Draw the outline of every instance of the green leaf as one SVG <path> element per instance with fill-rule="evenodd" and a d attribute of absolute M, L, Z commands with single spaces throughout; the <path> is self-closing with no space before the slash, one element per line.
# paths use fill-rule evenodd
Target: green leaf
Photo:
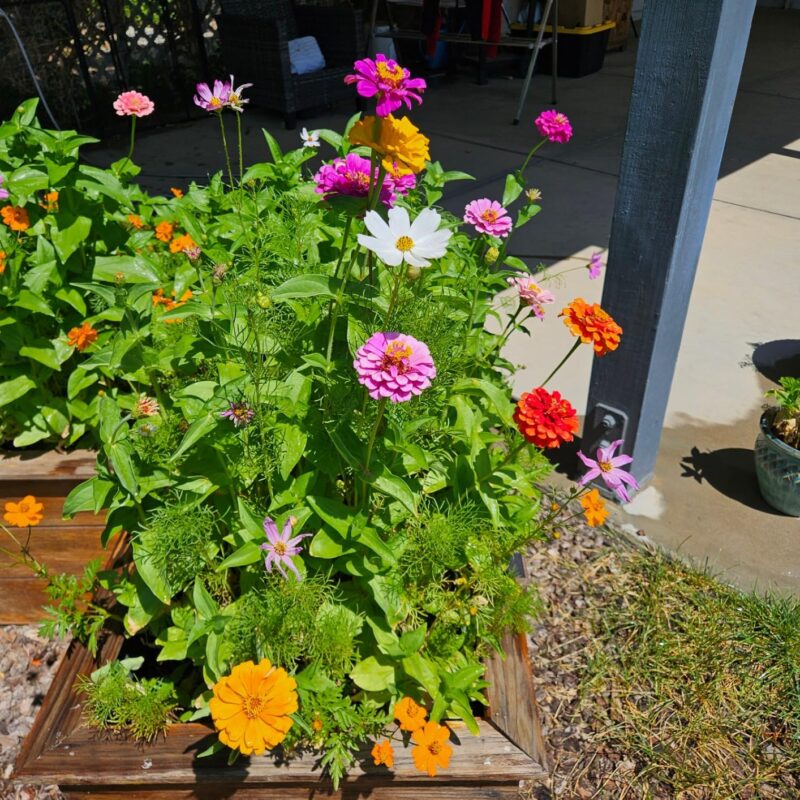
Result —
<path fill-rule="evenodd" d="M 95 483 L 100 479 L 96 476 L 79 484 L 70 491 L 64 501 L 62 512 L 62 516 L 66 519 L 72 518 L 76 513 L 83 512 L 90 512 L 94 510 L 94 501 Z"/>
<path fill-rule="evenodd" d="M 274 162 L 279 163 L 284 157 L 279 144 L 275 138 L 265 129 L 261 129 L 267 143 Z"/>
<path fill-rule="evenodd" d="M 19 354 L 24 357 L 34 360 L 44 365 L 53 370 L 59 371 L 61 362 L 55 348 L 51 347 L 46 347 L 24 346 L 19 349 Z"/>
<path fill-rule="evenodd" d="M 37 192 L 46 190 L 49 186 L 49 178 L 46 172 L 33 166 L 26 165 L 19 168 L 7 176 L 9 190 L 18 195 L 31 195 Z"/>
<path fill-rule="evenodd" d="M 36 313 L 40 313 L 49 316 L 55 316 L 51 308 L 45 299 L 38 295 L 26 289 L 19 292 L 14 304 L 18 307 L 26 309 Z"/>
<path fill-rule="evenodd" d="M 218 421 L 218 415 L 215 413 L 211 413 L 197 420 L 191 424 L 180 444 L 169 460 L 174 462 L 198 441 L 217 427 Z"/>
<path fill-rule="evenodd" d="M 355 548 L 347 543 L 345 539 L 325 529 L 321 529 L 315 535 L 311 541 L 308 550 L 310 556 L 329 560 L 337 558 L 345 554 L 355 552 Z"/>
<path fill-rule="evenodd" d="M 306 274 L 293 277 L 289 279 L 270 292 L 270 296 L 273 302 L 281 302 L 291 299 L 313 297 L 326 297 L 331 298 L 335 296 L 333 280 L 329 276 L 314 274 Z"/>
<path fill-rule="evenodd" d="M 507 207 L 517 199 L 522 192 L 525 186 L 524 179 L 516 174 L 509 174 L 506 177 L 504 190 L 501 205 Z"/>
<path fill-rule="evenodd" d="M 161 565 L 156 564 L 153 559 L 148 532 L 143 532 L 132 542 L 133 554 L 136 567 L 136 572 L 157 599 L 166 604 L 170 604 L 172 597 L 172 593 Z"/>
<path fill-rule="evenodd" d="M 217 604 L 206 588 L 201 578 L 199 576 L 195 578 L 193 589 L 193 604 L 202 619 L 210 620 L 218 613 L 219 609 Z"/>
<path fill-rule="evenodd" d="M 357 664 L 351 672 L 350 677 L 356 685 L 367 691 L 383 691 L 395 685 L 395 667 L 390 663 L 382 662 L 375 656 L 369 656 Z"/>
<path fill-rule="evenodd" d="M 239 497 L 237 500 L 238 514 L 246 535 L 253 540 L 263 540 L 265 534 L 263 524 L 263 518 L 254 512 L 243 498 Z"/>
<path fill-rule="evenodd" d="M 414 493 L 405 481 L 401 478 L 391 473 L 386 467 L 381 465 L 379 474 L 368 480 L 374 487 L 402 503 L 412 514 L 416 514 L 416 497 Z"/>
<path fill-rule="evenodd" d="M 321 519 L 344 537 L 348 536 L 354 520 L 354 509 L 345 505 L 334 498 L 310 496 L 306 498 L 306 502 Z"/>
<path fill-rule="evenodd" d="M 413 678 L 434 698 L 438 695 L 440 682 L 438 672 L 434 664 L 428 659 L 418 653 L 416 653 L 403 659 L 403 667 L 406 673 Z"/>
<path fill-rule="evenodd" d="M 381 557 L 385 563 L 391 565 L 396 563 L 397 559 L 394 553 L 391 549 L 380 537 L 374 528 L 366 527 L 356 531 L 355 536 L 356 540 L 370 549 Z"/>
<path fill-rule="evenodd" d="M 308 436 L 299 426 L 291 424 L 284 424 L 277 427 L 282 433 L 282 448 L 279 468 L 280 474 L 283 480 L 288 480 L 289 476 L 304 454 Z"/>
<path fill-rule="evenodd" d="M 118 274 L 122 275 L 125 283 L 145 283 L 158 284 L 163 282 L 162 277 L 153 265 L 140 256 L 116 255 L 114 256 L 98 256 L 95 260 L 95 264 L 92 276 L 93 280 L 102 280 L 116 283 Z"/>
<path fill-rule="evenodd" d="M 255 541 L 248 541 L 220 563 L 216 571 L 219 572 L 229 568 L 244 566 L 255 563 L 264 557 L 263 553 Z"/>
<path fill-rule="evenodd" d="M 114 442 L 105 445 L 105 451 L 120 483 L 126 491 L 130 493 L 134 498 L 137 498 L 139 490 L 137 473 L 133 463 L 131 447 L 127 442 Z"/>
<path fill-rule="evenodd" d="M 67 397 L 71 400 L 78 396 L 81 391 L 97 382 L 99 377 L 96 373 L 91 373 L 79 368 L 73 370 L 70 374 L 67 385 Z"/>
<path fill-rule="evenodd" d="M 23 375 L 10 380 L 0 383 L 0 407 L 8 404 L 18 399 L 23 396 L 32 389 L 36 387 L 36 383 L 27 376 Z"/>
<path fill-rule="evenodd" d="M 482 379 L 474 378 L 469 378 L 455 384 L 450 391 L 468 394 L 483 394 L 492 404 L 505 425 L 511 427 L 513 423 L 513 414 L 514 406 L 510 399 L 509 393 L 504 391 L 494 384 Z"/>
<path fill-rule="evenodd" d="M 58 255 L 62 262 L 66 262 L 69 257 L 75 252 L 88 237 L 91 229 L 92 221 L 88 217 L 78 216 L 72 224 L 62 230 L 56 230 L 52 231 L 51 236 L 52 242 Z"/>
<path fill-rule="evenodd" d="M 427 633 L 427 626 L 423 625 L 411 631 L 407 631 L 400 636 L 400 646 L 403 652 L 407 656 L 412 656 L 419 651 L 423 644 Z"/>
<path fill-rule="evenodd" d="M 338 133 L 330 129 L 317 129 L 320 139 L 321 139 L 330 145 L 338 152 L 342 144 L 342 136 Z"/>
<path fill-rule="evenodd" d="M 528 203 L 519 210 L 515 225 L 515 229 L 520 228 L 541 211 L 541 206 L 532 203 Z"/>

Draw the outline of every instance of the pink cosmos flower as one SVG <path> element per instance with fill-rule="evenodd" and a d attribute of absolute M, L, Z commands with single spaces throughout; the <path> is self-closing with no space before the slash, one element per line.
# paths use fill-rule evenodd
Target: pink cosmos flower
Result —
<path fill-rule="evenodd" d="M 546 137 L 550 142 L 557 143 L 566 143 L 572 138 L 573 130 L 570 122 L 566 115 L 553 109 L 542 112 L 535 120 L 535 124 L 541 136 Z"/>
<path fill-rule="evenodd" d="M 509 285 L 515 287 L 518 293 L 520 301 L 528 305 L 536 317 L 540 319 L 544 319 L 544 312 L 543 305 L 552 303 L 556 300 L 552 292 L 541 288 L 537 283 L 532 280 L 531 276 L 525 273 L 519 273 L 518 275 L 507 279 Z"/>
<path fill-rule="evenodd" d="M 393 403 L 404 402 L 419 394 L 430 385 L 432 380 L 436 375 L 436 369 L 427 345 L 410 336 L 394 332 L 380 332 L 372 335 L 369 339 L 357 352 L 353 363 L 360 383 L 367 388 L 370 396 L 374 399 L 388 398 Z"/>
<path fill-rule="evenodd" d="M 120 94 L 114 102 L 113 106 L 118 116 L 125 116 L 144 117 L 150 115 L 154 110 L 154 104 L 147 96 L 135 91 L 128 91 Z"/>
<path fill-rule="evenodd" d="M 7 199 L 9 196 L 9 191 L 1 186 L 5 181 L 5 176 L 0 173 L 0 199 Z"/>
<path fill-rule="evenodd" d="M 206 83 L 197 83 L 196 88 L 197 93 L 193 98 L 195 105 L 209 112 L 216 112 L 221 111 L 230 104 L 230 96 L 232 89 L 232 82 L 224 82 L 216 79 L 213 84 L 213 89 Z"/>
<path fill-rule="evenodd" d="M 341 195 L 366 198 L 369 193 L 371 160 L 350 152 L 345 157 L 335 159 L 332 163 L 322 165 L 313 178 L 317 185 L 315 191 L 327 199 L 332 196 Z M 380 199 L 382 203 L 388 207 L 392 207 L 395 196 L 393 189 L 394 183 L 387 175 L 381 188 Z M 375 168 L 374 177 L 378 175 L 378 167 Z"/>
<path fill-rule="evenodd" d="M 359 60 L 354 63 L 355 74 L 350 74 L 344 78 L 346 84 L 355 84 L 359 95 L 366 98 L 377 96 L 376 114 L 381 117 L 387 116 L 401 107 L 404 102 L 408 109 L 412 108 L 412 100 L 422 104 L 420 93 L 426 89 L 426 81 L 421 78 L 411 78 L 410 72 L 391 59 L 382 54 L 377 54 L 374 61 L 368 58 Z"/>
<path fill-rule="evenodd" d="M 231 402 L 228 409 L 220 413 L 220 417 L 230 419 L 236 428 L 245 427 L 251 423 L 255 415 L 255 411 L 247 403 L 241 402 Z"/>
<path fill-rule="evenodd" d="M 243 96 L 244 90 L 252 87 L 253 83 L 246 83 L 234 88 L 235 83 L 233 74 L 231 75 L 229 81 L 230 90 L 228 96 L 228 105 L 233 111 L 240 112 L 244 111 L 244 105 L 251 101 Z"/>
<path fill-rule="evenodd" d="M 590 263 L 588 264 L 589 278 L 593 280 L 597 278 L 601 275 L 604 264 L 601 259 L 601 252 L 593 253 L 590 259 Z"/>
<path fill-rule="evenodd" d="M 499 202 L 490 200 L 486 198 L 471 201 L 465 208 L 464 221 L 474 226 L 478 232 L 499 237 L 507 237 L 512 227 L 512 221 L 507 211 Z"/>
<path fill-rule="evenodd" d="M 260 549 L 266 551 L 265 565 L 266 571 L 271 572 L 274 564 L 285 579 L 289 577 L 284 569 L 284 565 L 293 571 L 299 581 L 303 578 L 291 558 L 301 553 L 299 544 L 303 538 L 310 537 L 311 533 L 306 533 L 290 538 L 293 527 L 297 520 L 293 517 L 289 517 L 283 526 L 283 530 L 279 535 L 276 523 L 270 517 L 265 517 L 263 527 L 268 541 L 260 545 Z"/>
<path fill-rule="evenodd" d="M 617 440 L 607 447 L 598 448 L 596 461 L 589 458 L 579 451 L 577 455 L 590 470 L 578 482 L 583 486 L 600 476 L 608 488 L 614 491 L 623 502 L 630 502 L 630 497 L 625 485 L 628 484 L 634 491 L 639 489 L 638 483 L 631 474 L 619 467 L 632 463 L 633 459 L 627 455 L 614 456 L 615 451 L 622 445 L 623 440 Z"/>

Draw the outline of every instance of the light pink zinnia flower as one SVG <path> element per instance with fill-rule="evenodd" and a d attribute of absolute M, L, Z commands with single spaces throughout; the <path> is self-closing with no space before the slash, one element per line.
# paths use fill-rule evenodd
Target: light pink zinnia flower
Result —
<path fill-rule="evenodd" d="M 268 541 L 260 545 L 260 549 L 266 551 L 265 565 L 266 571 L 271 572 L 274 564 L 285 579 L 289 577 L 284 569 L 284 565 L 293 571 L 299 581 L 303 578 L 291 558 L 301 553 L 299 544 L 303 538 L 310 537 L 311 533 L 306 533 L 290 538 L 293 527 L 297 520 L 293 517 L 289 517 L 283 526 L 283 530 L 279 535 L 276 523 L 270 517 L 265 517 L 263 527 Z"/>
<path fill-rule="evenodd" d="M 638 490 L 639 486 L 634 477 L 628 472 L 619 468 L 630 463 L 634 460 L 628 455 L 614 456 L 614 453 L 624 440 L 617 440 L 607 447 L 598 448 L 596 461 L 586 457 L 580 450 L 577 455 L 590 470 L 578 482 L 583 486 L 600 476 L 608 488 L 614 491 L 623 502 L 630 502 L 630 497 L 624 484 L 628 484 L 633 490 Z"/>
<path fill-rule="evenodd" d="M 544 310 L 542 306 L 545 304 L 550 304 L 555 301 L 555 297 L 552 292 L 541 288 L 537 283 L 532 280 L 531 276 L 524 273 L 520 273 L 516 276 L 507 278 L 508 284 L 516 289 L 521 301 L 529 306 L 536 317 L 540 319 L 544 319 Z"/>
<path fill-rule="evenodd" d="M 232 83 L 215 80 L 213 84 L 213 89 L 206 83 L 197 83 L 196 88 L 197 93 L 193 98 L 195 105 L 209 112 L 216 112 L 221 111 L 229 105 L 232 88 Z"/>
<path fill-rule="evenodd" d="M 393 59 L 389 59 L 383 54 L 376 54 L 375 61 L 369 58 L 358 60 L 354 63 L 355 74 L 351 74 L 345 77 L 345 83 L 350 84 L 355 83 L 358 94 L 367 99 L 377 95 L 376 115 L 383 117 L 393 113 L 405 103 L 408 109 L 412 108 L 412 100 L 422 104 L 420 93 L 426 89 L 426 81 L 421 78 L 411 78 L 409 71 L 401 66 Z"/>
<path fill-rule="evenodd" d="M 601 275 L 604 264 L 601 259 L 601 252 L 593 253 L 588 266 L 589 274 L 589 278 L 593 280 L 597 278 Z"/>
<path fill-rule="evenodd" d="M 313 178 L 317 185 L 315 191 L 327 199 L 332 196 L 341 195 L 366 198 L 368 194 L 370 185 L 370 172 L 371 164 L 370 160 L 354 153 L 349 153 L 345 157 L 335 159 L 332 163 L 322 165 Z M 381 187 L 380 200 L 386 207 L 391 207 L 395 198 L 392 179 L 387 175 Z M 376 166 L 373 177 L 377 178 L 378 170 Z"/>
<path fill-rule="evenodd" d="M 541 136 L 546 137 L 550 142 L 559 143 L 566 143 L 572 138 L 573 130 L 570 122 L 566 115 L 553 109 L 542 112 L 536 119 L 535 124 Z"/>
<path fill-rule="evenodd" d="M 419 394 L 430 385 L 432 380 L 436 375 L 436 369 L 427 345 L 410 336 L 394 332 L 380 332 L 374 334 L 357 352 L 353 363 L 360 383 L 367 388 L 370 396 L 374 399 L 388 398 L 393 403 L 404 402 Z"/>
<path fill-rule="evenodd" d="M 120 94 L 114 102 L 113 106 L 118 116 L 127 116 L 144 117 L 150 115 L 154 110 L 154 103 L 145 95 L 135 91 L 128 91 Z"/>
<path fill-rule="evenodd" d="M 478 232 L 499 237 L 507 237 L 512 227 L 512 221 L 507 211 L 499 202 L 490 200 L 487 197 L 469 202 L 465 208 L 464 221 L 474 226 Z"/>

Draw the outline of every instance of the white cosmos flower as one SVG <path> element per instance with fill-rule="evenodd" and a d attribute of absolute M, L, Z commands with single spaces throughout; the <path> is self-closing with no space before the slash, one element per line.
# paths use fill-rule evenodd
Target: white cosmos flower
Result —
<path fill-rule="evenodd" d="M 303 147 L 320 147 L 320 135 L 318 131 L 313 131 L 309 132 L 304 126 L 300 134 L 300 137 L 303 141 Z"/>
<path fill-rule="evenodd" d="M 441 218 L 438 212 L 428 208 L 422 210 L 412 224 L 406 209 L 401 207 L 394 207 L 388 213 L 388 225 L 376 211 L 369 211 L 363 220 L 371 236 L 358 234 L 359 243 L 376 254 L 388 266 L 398 266 L 404 261 L 411 266 L 420 267 L 430 266 L 430 259 L 441 258 L 446 252 L 452 233 L 449 229 L 439 229 Z"/>

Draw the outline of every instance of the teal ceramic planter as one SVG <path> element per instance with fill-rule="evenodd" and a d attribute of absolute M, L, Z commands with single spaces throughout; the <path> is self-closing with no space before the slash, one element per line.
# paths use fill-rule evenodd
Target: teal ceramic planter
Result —
<path fill-rule="evenodd" d="M 770 409 L 763 414 L 760 421 L 760 432 L 756 440 L 754 451 L 756 472 L 761 492 L 765 500 L 773 507 L 790 516 L 800 517 L 800 450 L 788 445 L 774 435 L 771 430 L 771 420 L 775 411 Z"/>

